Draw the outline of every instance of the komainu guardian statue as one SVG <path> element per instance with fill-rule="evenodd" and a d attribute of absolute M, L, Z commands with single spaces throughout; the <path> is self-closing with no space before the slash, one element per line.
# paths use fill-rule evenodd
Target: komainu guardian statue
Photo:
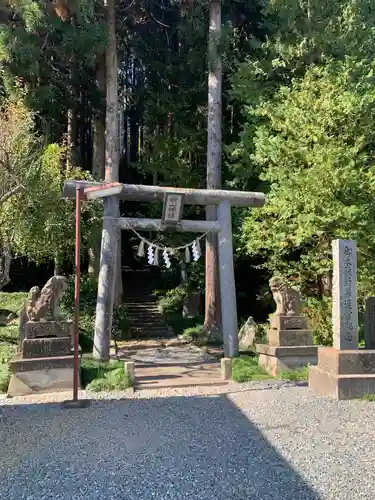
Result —
<path fill-rule="evenodd" d="M 29 292 L 23 308 L 20 314 L 20 336 L 21 342 L 25 335 L 25 326 L 27 322 L 44 322 L 53 321 L 58 322 L 63 320 L 60 311 L 59 304 L 64 294 L 68 287 L 68 279 L 63 276 L 52 276 L 41 290 L 36 286 L 32 287 Z"/>
<path fill-rule="evenodd" d="M 270 288 L 273 295 L 274 300 L 276 303 L 276 310 L 274 314 L 275 315 L 296 316 L 300 316 L 301 312 L 301 297 L 299 292 L 293 289 L 289 286 L 286 283 L 282 278 L 278 277 L 272 277 L 269 282 Z"/>

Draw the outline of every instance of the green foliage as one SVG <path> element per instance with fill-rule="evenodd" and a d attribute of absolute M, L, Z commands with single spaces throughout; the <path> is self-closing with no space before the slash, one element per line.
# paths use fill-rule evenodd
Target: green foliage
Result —
<path fill-rule="evenodd" d="M 9 364 L 11 360 L 17 352 L 18 338 L 18 327 L 0 327 L 0 392 L 6 392 L 9 384 L 10 376 Z"/>
<path fill-rule="evenodd" d="M 366 394 L 363 396 L 363 400 L 369 401 L 370 402 L 374 402 L 375 400 L 375 394 Z"/>
<path fill-rule="evenodd" d="M 94 359 L 90 356 L 83 355 L 80 366 L 81 370 L 82 385 L 85 387 L 91 382 L 96 379 L 104 378 L 106 373 L 123 367 L 123 363 L 119 361 L 112 360 L 108 362 L 104 362 L 98 361 Z"/>
<path fill-rule="evenodd" d="M 262 343 L 266 343 L 267 339 L 267 333 L 269 329 L 269 322 L 265 323 L 258 324 L 259 332 L 259 340 L 256 342 Z"/>
<path fill-rule="evenodd" d="M 74 246 L 75 200 L 62 199 L 61 189 L 65 179 L 90 179 L 89 175 L 75 168 L 71 168 L 62 170 L 61 165 L 65 150 L 56 144 L 42 145 L 41 140 L 34 132 L 34 117 L 21 102 L 10 101 L 3 114 L 8 119 L 0 124 L 0 136 L 7 140 L 2 146 L 4 153 L 8 156 L 12 175 L 21 180 L 24 188 L 4 203 L 0 215 L 0 237 L 9 242 L 13 251 L 29 257 L 37 261 L 54 258 L 57 254 L 64 255 L 66 260 L 70 260 Z M 82 218 L 83 249 L 93 243 L 97 238 L 100 222 L 98 210 L 101 204 L 83 203 Z M 0 180 L 8 175 L 8 170 L 0 165 Z M 8 131 L 8 122 L 13 124 Z"/>
<path fill-rule="evenodd" d="M 90 275 L 86 274 L 81 275 L 80 284 L 80 310 L 84 312 L 91 312 L 95 309 L 97 297 L 97 280 Z M 73 313 L 74 311 L 75 278 L 71 277 L 68 288 L 63 297 L 61 302 L 61 306 L 67 311 Z"/>
<path fill-rule="evenodd" d="M 188 293 L 187 289 L 183 286 L 179 286 L 175 288 L 166 292 L 164 296 L 159 300 L 159 308 L 163 314 L 174 313 L 181 313 L 184 301 L 187 299 Z"/>
<path fill-rule="evenodd" d="M 371 92 L 372 84 L 358 66 L 346 62 L 308 70 L 303 81 L 294 81 L 291 88 L 281 88 L 275 99 L 259 106 L 255 112 L 264 122 L 258 127 L 254 140 L 255 152 L 253 156 L 254 161 L 262 170 L 261 179 L 269 184 L 268 201 L 264 209 L 251 213 L 244 222 L 244 243 L 247 251 L 252 254 L 262 254 L 267 260 L 267 267 L 273 273 L 281 273 L 290 277 L 303 288 L 323 277 L 331 271 L 331 239 L 336 238 L 356 239 L 359 245 L 360 271 L 360 281 L 366 284 L 366 291 L 375 285 L 368 263 L 374 251 L 373 221 L 374 217 L 373 199 L 375 186 L 374 167 L 366 150 L 374 138 L 369 119 L 375 110 Z"/>
<path fill-rule="evenodd" d="M 304 367 L 306 368 L 303 368 L 292 370 L 285 371 L 279 374 L 279 378 L 283 380 L 294 381 L 303 381 L 308 380 L 308 367 Z"/>
<path fill-rule="evenodd" d="M 375 288 L 375 276 L 371 268 L 375 247 L 374 207 L 375 169 L 373 158 L 374 132 L 371 124 L 374 118 L 374 94 L 373 55 L 375 8 L 370 0 L 306 2 L 297 2 L 293 0 L 273 0 L 268 3 L 265 11 L 270 32 L 267 39 L 238 69 L 232 80 L 232 97 L 242 103 L 244 123 L 239 142 L 229 147 L 235 184 L 246 186 L 255 181 L 256 188 L 267 191 L 267 202 L 263 209 L 250 212 L 242 221 L 242 228 L 236 238 L 238 248 L 258 260 L 258 264 L 272 274 L 283 275 L 307 297 L 307 310 L 318 344 L 331 344 L 330 303 L 332 263 L 330 242 L 337 237 L 357 240 L 359 261 L 358 294 L 361 303 L 366 295 L 373 295 Z"/>
<path fill-rule="evenodd" d="M 0 342 L 0 364 L 3 365 L 8 365 L 15 353 L 16 353 L 17 347 L 14 343 L 4 342 Z"/>
<path fill-rule="evenodd" d="M 258 364 L 258 357 L 249 355 L 242 355 L 232 360 L 232 379 L 235 381 L 240 383 L 248 381 L 255 381 L 264 380 L 273 378 L 265 372 Z"/>
<path fill-rule="evenodd" d="M 10 380 L 10 375 L 11 377 L 10 371 L 8 365 L 4 364 L 0 364 L 0 393 L 5 393 L 7 392 Z"/>
<path fill-rule="evenodd" d="M 94 392 L 106 391 L 123 390 L 132 386 L 132 383 L 129 376 L 125 375 L 123 362 L 117 361 L 112 361 L 105 363 L 100 362 L 87 358 L 83 358 L 81 362 L 81 371 L 82 383 L 87 390 Z"/>
<path fill-rule="evenodd" d="M 3 343 L 11 345 L 18 345 L 19 331 L 18 321 L 17 320 L 17 324 L 10 324 L 6 326 L 2 327 L 0 327 L 0 344 Z"/>
<path fill-rule="evenodd" d="M 93 342 L 95 318 L 95 314 L 97 294 L 97 281 L 89 275 L 82 275 L 80 283 L 80 308 L 79 331 L 79 343 L 84 353 L 92 352 Z M 68 289 L 64 295 L 61 304 L 62 310 L 70 319 L 74 319 L 74 296 L 75 280 L 73 276 L 70 280 Z"/>
<path fill-rule="evenodd" d="M 79 339 L 80 345 L 84 353 L 92 352 L 96 309 L 97 293 L 98 281 L 91 275 L 85 274 L 81 276 L 80 287 L 80 310 L 79 333 Z M 126 307 L 123 303 L 113 310 L 113 320 L 112 335 L 116 337 L 116 340 L 126 340 L 128 337 L 129 322 Z M 69 287 L 62 300 L 61 304 L 63 312 L 73 319 L 74 315 L 74 299 L 75 279 L 73 276 L 70 280 Z"/>
<path fill-rule="evenodd" d="M 197 345 L 201 346 L 206 345 L 209 343 L 209 339 L 205 330 L 203 324 L 197 324 L 197 325 L 186 328 L 183 331 L 183 336 L 185 339 L 195 343 Z"/>
<path fill-rule="evenodd" d="M 313 330 L 315 343 L 324 346 L 331 346 L 333 341 L 332 332 L 332 299 L 325 297 L 320 298 L 310 297 L 305 301 L 306 303 L 303 312 L 309 317 L 309 327 Z"/>
<path fill-rule="evenodd" d="M 0 25 L 0 59 L 4 84 L 9 96 L 23 95 L 29 108 L 38 113 L 50 142 L 59 139 L 64 130 L 67 110 L 77 106 L 80 91 L 83 91 L 95 110 L 100 106 L 94 78 L 94 67 L 97 55 L 102 53 L 105 47 L 106 27 L 101 16 L 94 16 L 95 5 L 91 0 L 78 2 L 73 6 L 71 2 L 68 7 L 75 11 L 75 22 L 64 22 L 58 18 L 51 4 L 21 0 L 12 3 L 13 22 Z"/>
<path fill-rule="evenodd" d="M 5 292 L 0 292 L 0 308 L 9 310 L 17 314 L 18 314 L 20 310 L 23 306 L 26 298 L 27 298 L 27 294 L 22 292 L 15 292 L 11 293 Z"/>
<path fill-rule="evenodd" d="M 10 379 L 10 375 L 9 364 L 11 360 L 17 352 L 18 334 L 18 328 L 16 328 L 17 337 L 6 335 L 3 336 L 3 331 L 7 327 L 0 327 L 0 392 L 6 392 L 9 384 Z M 13 329 L 12 334 L 14 333 L 15 329 Z M 8 334 L 10 333 L 8 328 Z"/>
<path fill-rule="evenodd" d="M 7 391 L 10 379 L 9 363 L 16 353 L 19 339 L 19 329 L 18 325 L 9 325 L 4 327 L 0 327 L 0 393 Z M 23 305 L 26 298 L 26 293 L 10 293 L 0 292 L 0 308 L 9 310 L 18 315 L 20 310 Z"/>
<path fill-rule="evenodd" d="M 167 323 L 174 331 L 175 335 L 184 334 L 187 329 L 199 329 L 199 323 L 202 318 L 184 318 L 182 314 L 183 304 L 188 296 L 188 286 L 179 286 L 168 291 L 162 290 L 156 290 L 152 293 L 159 298 L 159 309 L 163 314 Z"/>
<path fill-rule="evenodd" d="M 114 335 L 116 336 L 116 340 L 125 340 L 129 338 L 129 328 L 130 322 L 129 320 L 127 308 L 125 304 L 121 304 L 114 309 L 113 318 L 113 327 Z"/>
<path fill-rule="evenodd" d="M 197 325 L 184 329 L 183 334 L 185 338 L 194 340 L 194 338 L 201 336 L 205 333 L 204 330 L 204 325 L 202 324 L 197 324 Z"/>

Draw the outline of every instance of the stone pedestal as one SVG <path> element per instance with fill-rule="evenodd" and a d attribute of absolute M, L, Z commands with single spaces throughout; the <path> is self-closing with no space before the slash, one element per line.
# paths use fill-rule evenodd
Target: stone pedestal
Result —
<path fill-rule="evenodd" d="M 21 396 L 36 393 L 64 391 L 73 389 L 73 373 L 72 336 L 72 323 L 68 322 L 32 322 L 26 323 L 25 331 L 27 336 L 21 343 L 21 352 L 10 362 L 11 378 L 8 390 L 8 396 Z"/>
<path fill-rule="evenodd" d="M 313 345 L 313 335 L 312 331 L 307 329 L 307 319 L 302 316 L 292 316 L 274 315 L 271 319 L 271 325 L 276 326 L 289 327 L 289 329 L 270 329 L 267 334 L 268 340 L 268 344 L 256 344 L 256 350 L 259 355 L 259 359 L 258 364 L 274 377 L 283 372 L 300 368 L 305 367 L 309 364 L 316 364 L 317 356 L 317 346 Z M 292 325 L 295 329 L 291 328 Z"/>
<path fill-rule="evenodd" d="M 63 321 L 59 322 L 55 321 L 38 321 L 34 322 L 28 321 L 25 326 L 25 338 L 57 337 L 68 337 L 73 338 L 73 323 L 69 321 Z"/>
<path fill-rule="evenodd" d="M 340 350 L 328 347 L 320 347 L 318 351 L 318 365 L 309 368 L 309 387 L 315 394 L 330 397 L 339 400 L 361 398 L 367 394 L 375 394 L 375 350 Z"/>

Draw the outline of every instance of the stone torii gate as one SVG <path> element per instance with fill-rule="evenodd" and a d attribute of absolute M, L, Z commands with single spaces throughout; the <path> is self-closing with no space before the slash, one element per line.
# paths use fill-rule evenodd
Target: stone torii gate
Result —
<path fill-rule="evenodd" d="M 100 339 L 100 346 L 94 344 L 94 357 L 103 360 L 109 359 L 110 341 L 112 322 L 116 256 L 119 230 L 132 228 L 141 230 L 163 231 L 166 227 L 162 219 L 133 218 L 114 217 L 120 200 L 143 202 L 165 202 L 167 196 L 174 195 L 180 196 L 181 204 L 198 205 L 214 205 L 218 207 L 216 221 L 189 220 L 179 220 L 175 227 L 178 231 L 203 233 L 210 230 L 218 234 L 219 254 L 219 277 L 221 304 L 222 325 L 225 357 L 233 357 L 238 355 L 238 330 L 236 296 L 234 273 L 231 214 L 231 206 L 244 207 L 262 207 L 266 201 L 264 193 L 221 190 L 187 189 L 158 186 L 96 183 L 70 180 L 64 183 L 63 197 L 74 198 L 79 187 L 83 195 L 83 199 L 103 198 L 104 205 L 103 224 L 95 328 L 95 339 Z"/>

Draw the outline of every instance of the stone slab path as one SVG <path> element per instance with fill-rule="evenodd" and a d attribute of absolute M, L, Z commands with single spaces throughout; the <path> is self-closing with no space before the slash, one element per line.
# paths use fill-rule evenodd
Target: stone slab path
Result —
<path fill-rule="evenodd" d="M 305 388 L 277 381 L 231 385 L 225 387 L 215 386 L 141 391 L 130 396 L 123 394 L 105 394 L 85 409 L 63 410 L 59 404 L 28 404 L 19 400 L 0 401 L 0 498 L 5 500 L 111 500 L 115 498 L 129 500 L 373 500 L 375 479 L 375 403 L 363 401 L 337 401 L 316 397 Z"/>
<path fill-rule="evenodd" d="M 125 344 L 121 349 L 118 355 L 123 359 L 127 359 L 135 362 L 136 390 L 168 388 L 169 387 L 199 386 L 214 385 L 227 385 L 221 379 L 220 365 L 216 357 L 206 353 L 196 346 L 184 344 L 180 345 L 167 345 L 154 345 L 144 348 L 144 347 L 127 349 Z"/>

